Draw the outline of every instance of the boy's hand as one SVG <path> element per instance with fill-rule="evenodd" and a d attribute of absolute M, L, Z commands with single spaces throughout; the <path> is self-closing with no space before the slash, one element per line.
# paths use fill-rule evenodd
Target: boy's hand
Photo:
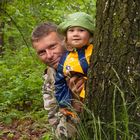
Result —
<path fill-rule="evenodd" d="M 74 94 L 79 95 L 82 90 L 84 86 L 84 84 L 86 80 L 84 77 L 80 77 L 75 76 L 71 77 L 71 78 L 67 80 L 67 83 L 69 87 Z"/>

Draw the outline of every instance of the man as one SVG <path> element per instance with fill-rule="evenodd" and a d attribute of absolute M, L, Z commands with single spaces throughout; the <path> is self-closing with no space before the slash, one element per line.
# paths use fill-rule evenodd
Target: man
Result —
<path fill-rule="evenodd" d="M 54 97 L 54 90 L 55 74 L 55 70 L 56 70 L 60 59 L 65 49 L 63 43 L 63 36 L 59 35 L 57 32 L 57 26 L 51 23 L 45 23 L 41 24 L 35 28 L 32 34 L 32 43 L 33 47 L 37 53 L 37 54 L 42 62 L 49 66 L 45 71 L 44 78 L 45 79 L 43 87 L 43 91 L 44 107 L 47 111 L 48 109 L 48 119 L 50 124 L 53 128 L 58 139 L 65 139 L 73 137 L 76 133 L 75 124 L 66 120 L 66 116 L 59 112 L 59 108 L 55 98 Z M 83 87 L 83 83 L 84 83 L 83 79 L 77 79 L 77 77 L 72 77 L 74 78 L 69 79 L 68 84 L 69 88 L 75 93 L 80 93 L 80 92 Z M 75 82 L 76 80 L 76 84 Z"/>

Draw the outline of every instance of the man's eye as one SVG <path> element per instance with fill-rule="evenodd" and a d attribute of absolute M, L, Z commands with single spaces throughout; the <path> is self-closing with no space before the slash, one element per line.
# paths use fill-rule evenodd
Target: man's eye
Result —
<path fill-rule="evenodd" d="M 49 47 L 50 50 L 56 48 L 56 44 L 52 45 Z"/>
<path fill-rule="evenodd" d="M 44 55 L 46 53 L 43 49 L 42 51 L 39 51 L 38 54 L 40 56 Z"/>

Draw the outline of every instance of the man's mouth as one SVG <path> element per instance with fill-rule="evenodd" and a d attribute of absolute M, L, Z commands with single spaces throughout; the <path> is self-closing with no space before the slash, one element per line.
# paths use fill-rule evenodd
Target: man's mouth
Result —
<path fill-rule="evenodd" d="M 55 65 L 57 62 L 57 60 L 55 60 L 51 62 L 51 65 Z"/>
<path fill-rule="evenodd" d="M 60 58 L 59 58 L 55 59 L 55 60 L 50 62 L 51 67 L 52 66 L 55 65 L 59 63 Z"/>

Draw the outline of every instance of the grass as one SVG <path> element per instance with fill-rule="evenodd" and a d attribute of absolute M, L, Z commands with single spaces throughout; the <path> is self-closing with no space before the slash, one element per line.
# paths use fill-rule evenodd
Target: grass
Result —
<path fill-rule="evenodd" d="M 136 111 L 138 114 L 139 110 L 138 111 L 140 103 L 140 98 L 136 98 L 131 104 L 128 104 L 127 101 L 124 96 L 125 96 L 125 94 L 117 85 L 113 83 L 114 87 L 113 100 L 111 101 L 112 103 L 112 117 L 110 122 L 106 122 L 102 121 L 103 117 L 104 116 L 97 116 L 95 117 L 94 113 L 85 106 L 84 106 L 86 113 L 86 115 L 84 116 L 82 121 L 78 128 L 79 139 L 82 140 L 125 140 L 136 140 L 140 138 L 140 121 L 139 123 L 140 118 L 136 119 L 138 116 L 136 118 Z M 120 104 L 119 108 L 122 108 L 119 110 L 115 110 L 119 107 L 118 106 L 116 103 L 117 100 L 116 97 L 117 94 L 120 94 L 120 97 L 122 101 L 122 104 Z M 133 107 L 136 109 L 134 110 L 131 109 L 131 112 L 128 110 Z"/>

